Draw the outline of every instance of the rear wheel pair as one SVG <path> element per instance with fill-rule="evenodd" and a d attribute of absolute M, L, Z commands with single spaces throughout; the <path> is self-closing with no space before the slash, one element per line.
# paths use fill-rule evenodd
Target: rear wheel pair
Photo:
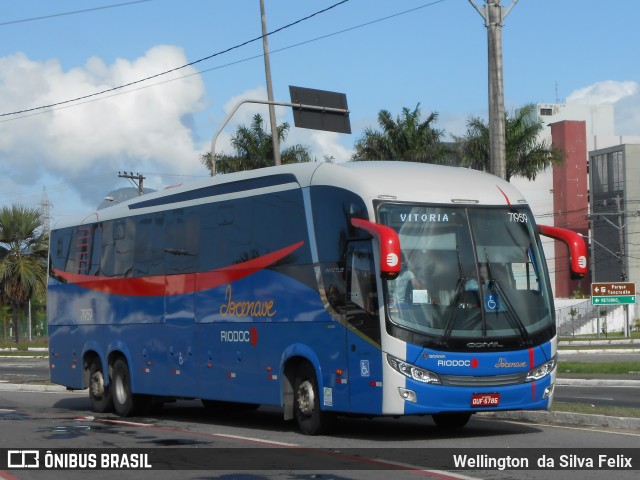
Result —
<path fill-rule="evenodd" d="M 113 409 L 119 415 L 125 417 L 133 415 L 134 413 L 143 414 L 148 413 L 152 405 L 152 397 L 148 395 L 134 395 L 131 391 L 131 384 L 130 375 L 127 363 L 124 359 L 120 358 L 114 361 L 111 370 L 111 378 L 108 386 L 105 386 L 105 373 L 99 360 L 94 360 L 90 366 L 90 374 L 89 393 L 92 404 L 92 409 L 98 413 L 103 413 Z"/>

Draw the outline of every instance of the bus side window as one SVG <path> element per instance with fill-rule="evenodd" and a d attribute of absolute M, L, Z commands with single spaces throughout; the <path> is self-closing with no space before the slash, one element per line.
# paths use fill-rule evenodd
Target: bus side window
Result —
<path fill-rule="evenodd" d="M 166 272 L 169 274 L 194 272 L 196 268 L 197 257 L 199 249 L 200 231 L 199 219 L 194 211 L 182 209 L 178 209 L 168 213 L 166 219 L 167 227 L 165 230 L 165 258 Z"/>
<path fill-rule="evenodd" d="M 91 249 L 90 256 L 89 275 L 100 275 L 100 265 L 102 238 L 102 224 L 93 224 L 91 230 L 91 235 L 90 233 L 92 239 L 91 243 L 92 247 Z"/>
<path fill-rule="evenodd" d="M 347 320 L 351 325 L 376 342 L 380 343 L 379 306 L 372 243 L 369 241 L 353 242 L 349 245 L 347 259 L 347 290 L 346 313 Z"/>
<path fill-rule="evenodd" d="M 135 230 L 135 220 L 132 218 L 125 219 L 114 221 L 113 237 L 115 248 L 114 276 L 121 277 L 130 277 L 133 273 L 134 250 Z"/>
<path fill-rule="evenodd" d="M 115 275 L 114 269 L 115 263 L 115 242 L 113 232 L 114 221 L 105 221 L 103 224 L 100 267 L 101 275 L 110 277 Z"/>
<path fill-rule="evenodd" d="M 101 245 L 100 271 L 102 276 L 117 277 L 132 276 L 135 225 L 134 220 L 130 218 L 110 221 L 105 221 L 102 226 Z"/>
<path fill-rule="evenodd" d="M 71 237 L 72 229 L 68 227 L 67 229 L 56 231 L 52 234 L 51 244 L 56 246 L 55 253 L 51 255 L 52 268 L 60 270 L 67 271 L 67 263 L 70 252 Z"/>
<path fill-rule="evenodd" d="M 163 212 L 160 212 L 143 216 L 137 220 L 134 258 L 134 277 L 150 275 L 159 275 L 164 273 L 164 253 L 163 236 L 164 216 Z"/>

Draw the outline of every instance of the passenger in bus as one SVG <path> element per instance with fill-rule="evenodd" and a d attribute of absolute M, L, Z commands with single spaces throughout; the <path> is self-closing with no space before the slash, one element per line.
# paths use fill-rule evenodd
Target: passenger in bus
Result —
<path fill-rule="evenodd" d="M 477 291 L 480 289 L 480 285 L 484 286 L 488 286 L 489 280 L 489 269 L 487 263 L 478 263 L 478 272 L 480 284 L 476 278 L 472 278 L 467 281 L 465 285 L 465 291 Z"/>
<path fill-rule="evenodd" d="M 484 303 L 482 301 L 484 294 L 482 290 L 486 291 L 490 283 L 488 263 L 480 262 L 477 266 L 478 275 L 480 282 L 474 277 L 468 280 L 465 284 L 465 290 L 459 303 L 457 308 L 479 308 Z"/>
<path fill-rule="evenodd" d="M 420 263 L 415 261 L 413 265 L 403 256 L 402 269 L 400 274 L 396 281 L 395 297 L 397 303 L 422 304 L 432 304 L 433 300 L 423 278 L 422 269 L 419 267 Z"/>

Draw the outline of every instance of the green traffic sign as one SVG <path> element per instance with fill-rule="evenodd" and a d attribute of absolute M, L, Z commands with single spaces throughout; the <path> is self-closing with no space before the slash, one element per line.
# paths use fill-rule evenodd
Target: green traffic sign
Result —
<path fill-rule="evenodd" d="M 592 296 L 592 305 L 599 305 L 616 304 L 620 305 L 627 304 L 636 304 L 636 298 L 635 294 L 630 296 Z"/>

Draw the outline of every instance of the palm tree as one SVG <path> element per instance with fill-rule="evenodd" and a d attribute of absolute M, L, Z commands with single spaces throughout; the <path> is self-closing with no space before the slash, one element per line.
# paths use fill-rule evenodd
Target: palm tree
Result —
<path fill-rule="evenodd" d="M 263 119 L 260 114 L 255 114 L 249 128 L 243 125 L 238 128 L 231 141 L 237 155 L 215 154 L 215 172 L 220 173 L 229 173 L 237 171 L 256 169 L 274 165 L 274 158 L 271 134 L 266 131 Z M 281 164 L 299 163 L 312 161 L 309 147 L 304 145 L 296 144 L 281 151 Z M 281 143 L 285 140 L 290 126 L 286 122 L 278 126 L 278 137 Z M 211 171 L 212 164 L 210 151 L 201 156 L 201 162 Z"/>
<path fill-rule="evenodd" d="M 433 127 L 438 117 L 437 113 L 433 112 L 422 122 L 419 102 L 414 110 L 405 107 L 395 121 L 388 110 L 379 110 L 378 121 L 382 131 L 365 128 L 362 137 L 354 144 L 355 152 L 352 156 L 352 161 L 377 160 L 401 160 L 426 163 L 447 163 L 446 149 L 441 140 L 444 132 Z"/>
<path fill-rule="evenodd" d="M 0 302 L 4 305 L 9 305 L 12 310 L 12 320 L 15 342 L 19 342 L 19 316 L 33 295 L 42 297 L 46 294 L 47 276 L 47 259 L 48 233 L 44 232 L 42 215 L 39 209 L 32 209 L 17 205 L 0 209 Z"/>
<path fill-rule="evenodd" d="M 529 180 L 534 180 L 539 172 L 551 165 L 563 164 L 564 159 L 562 151 L 544 141 L 539 141 L 539 135 L 544 128 L 544 124 L 536 114 L 535 104 L 528 104 L 516 111 L 514 115 L 505 114 L 506 156 L 506 181 L 515 176 L 525 177 Z M 467 131 L 464 137 L 456 137 L 462 156 L 462 165 L 472 168 L 489 172 L 490 161 L 489 146 L 489 128 L 487 122 L 475 116 L 467 122 Z"/>

